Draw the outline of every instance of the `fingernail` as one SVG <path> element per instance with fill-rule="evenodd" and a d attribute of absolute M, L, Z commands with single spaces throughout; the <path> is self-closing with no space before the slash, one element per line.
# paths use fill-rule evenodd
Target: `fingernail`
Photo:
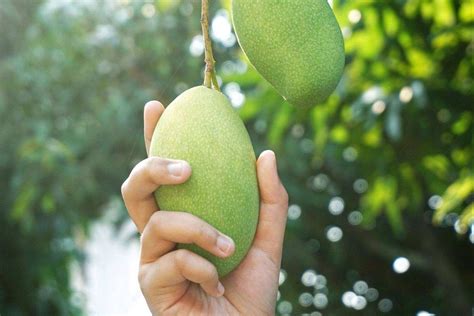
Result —
<path fill-rule="evenodd" d="M 222 296 L 223 295 L 225 290 L 223 285 L 219 280 L 217 288 L 218 296 Z"/>
<path fill-rule="evenodd" d="M 233 242 L 229 237 L 223 236 L 222 235 L 217 238 L 217 246 L 224 254 L 228 254 L 233 246 Z"/>
<path fill-rule="evenodd" d="M 184 168 L 185 167 L 183 162 L 174 162 L 169 164 L 168 165 L 168 172 L 172 175 L 178 177 L 182 175 Z"/>
<path fill-rule="evenodd" d="M 269 155 L 270 155 L 274 157 L 275 155 L 275 153 L 271 150 L 263 150 L 265 151 L 261 152 L 260 156 Z"/>
<path fill-rule="evenodd" d="M 276 157 L 275 153 L 271 150 L 264 150 L 266 151 L 262 152 L 260 156 L 270 156 L 266 159 L 270 159 L 272 162 L 272 164 L 276 166 Z"/>
<path fill-rule="evenodd" d="M 269 149 L 269 154 L 267 154 L 271 157 L 272 161 L 273 164 L 276 165 L 276 156 L 274 152 L 270 150 Z"/>

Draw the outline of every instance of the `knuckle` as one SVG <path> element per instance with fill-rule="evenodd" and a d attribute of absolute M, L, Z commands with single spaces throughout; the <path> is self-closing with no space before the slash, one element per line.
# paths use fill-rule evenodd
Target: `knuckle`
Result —
<path fill-rule="evenodd" d="M 190 251 L 189 251 L 185 249 L 177 249 L 175 253 L 175 257 L 174 257 L 176 262 L 175 263 L 178 268 L 182 271 L 186 269 L 186 266 L 187 264 L 190 260 L 191 255 Z"/>
<path fill-rule="evenodd" d="M 216 269 L 211 263 L 207 262 L 206 263 L 203 267 L 203 273 L 201 282 L 208 282 L 212 281 L 213 282 L 217 280 L 218 278 L 218 274 Z"/>
<path fill-rule="evenodd" d="M 145 293 L 150 290 L 153 286 L 154 281 L 153 272 L 154 267 L 148 264 L 140 264 L 137 277 L 141 291 Z"/>
<path fill-rule="evenodd" d="M 206 243 L 214 243 L 217 238 L 217 233 L 206 224 L 204 223 L 200 223 L 196 231 L 196 238 Z"/>
<path fill-rule="evenodd" d="M 145 168 L 149 170 L 155 167 L 157 163 L 157 157 L 149 157 L 144 160 L 144 162 Z"/>
<path fill-rule="evenodd" d="M 153 282 L 154 280 L 150 278 L 151 276 L 150 270 L 149 266 L 140 266 L 137 277 L 140 289 L 141 289 L 142 293 L 146 293 L 150 291 L 150 290 L 153 286 Z"/>
<path fill-rule="evenodd" d="M 152 178 L 153 173 L 152 170 L 153 170 L 155 165 L 152 158 L 151 157 L 144 160 L 137 165 L 138 169 L 143 175 L 143 176 L 148 178 Z"/>
<path fill-rule="evenodd" d="M 160 179 L 164 178 L 167 176 L 167 172 L 165 172 L 165 166 L 166 162 L 165 159 L 158 157 L 150 157 L 145 160 L 146 162 L 145 166 L 144 171 L 147 177 L 153 182 L 157 184 L 160 184 Z"/>
<path fill-rule="evenodd" d="M 121 188 L 121 192 L 122 196 L 124 199 L 128 196 L 129 184 L 129 178 L 128 178 L 122 183 Z"/>
<path fill-rule="evenodd" d="M 153 167 L 152 159 L 150 157 L 139 162 L 132 170 L 130 174 L 130 178 L 133 179 L 137 179 L 145 177 L 150 177 L 152 173 L 151 171 Z"/>
<path fill-rule="evenodd" d="M 146 160 L 142 160 L 134 166 L 130 174 L 130 178 L 132 178 L 132 179 L 138 176 L 140 172 L 143 168 L 146 163 Z"/>
<path fill-rule="evenodd" d="M 282 184 L 281 189 L 281 204 L 284 205 L 288 205 L 289 200 L 289 196 L 287 191 L 286 190 L 283 186 Z"/>
<path fill-rule="evenodd" d="M 130 172 L 129 176 L 125 182 L 127 182 L 127 186 L 130 187 L 131 185 L 135 185 L 135 183 L 139 182 L 139 181 L 142 176 L 142 175 L 144 168 L 144 161 L 141 161 L 133 167 L 132 171 Z"/>
<path fill-rule="evenodd" d="M 158 235 L 161 230 L 161 228 L 163 221 L 164 211 L 155 211 L 151 216 L 148 223 L 151 227 Z"/>
<path fill-rule="evenodd" d="M 146 159 L 147 163 L 148 170 L 149 169 L 154 169 L 162 167 L 165 163 L 165 161 L 164 159 L 159 157 L 154 156 Z"/>

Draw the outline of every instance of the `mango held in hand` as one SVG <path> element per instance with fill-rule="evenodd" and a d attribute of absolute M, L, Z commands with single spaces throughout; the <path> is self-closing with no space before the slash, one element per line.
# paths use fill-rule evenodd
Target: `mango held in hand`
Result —
<path fill-rule="evenodd" d="M 221 93 L 203 86 L 198 86 L 183 92 L 166 108 L 155 129 L 151 144 L 150 152 L 151 156 L 185 160 L 191 165 L 192 174 L 188 181 L 179 185 L 162 186 L 154 193 L 160 208 L 169 211 L 186 211 L 199 217 L 233 239 L 235 243 L 235 253 L 226 259 L 219 258 L 194 245 L 179 245 L 179 247 L 189 249 L 207 259 L 215 265 L 221 277 L 233 270 L 241 261 L 248 251 L 253 241 L 259 214 L 259 195 L 256 174 L 256 159 L 248 134 L 241 120 L 235 112 L 227 98 Z"/>
<path fill-rule="evenodd" d="M 337 21 L 331 9 L 326 0 L 232 0 L 232 14 L 234 27 L 240 45 L 249 60 L 260 74 L 288 101 L 294 105 L 306 107 L 321 103 L 330 95 L 337 85 L 341 77 L 345 61 L 343 38 Z"/>

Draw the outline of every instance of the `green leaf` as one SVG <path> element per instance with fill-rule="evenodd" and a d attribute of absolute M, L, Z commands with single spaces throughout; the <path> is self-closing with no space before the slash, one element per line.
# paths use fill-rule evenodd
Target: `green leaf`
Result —
<path fill-rule="evenodd" d="M 19 194 L 15 200 L 12 209 L 11 213 L 11 217 L 16 220 L 21 221 L 28 213 L 36 196 L 37 190 L 35 185 L 31 183 L 22 186 Z"/>
<path fill-rule="evenodd" d="M 423 166 L 428 170 L 434 174 L 439 178 L 442 179 L 446 179 L 450 166 L 450 164 L 448 158 L 443 155 L 439 154 L 440 155 L 433 155 L 424 157 L 422 161 Z"/>
<path fill-rule="evenodd" d="M 463 203 L 470 195 L 474 193 L 474 173 L 467 173 L 467 174 L 459 178 L 446 189 L 442 196 L 442 202 L 440 206 L 436 209 L 433 219 L 433 223 L 440 224 L 445 215 L 450 212 L 453 211 Z M 466 217 L 470 218 L 472 209 L 469 207 L 466 208 L 467 213 Z"/>
<path fill-rule="evenodd" d="M 468 22 L 474 22 L 474 1 L 470 0 L 464 0 L 466 1 L 461 1 L 461 5 L 459 9 L 459 19 L 463 22 L 467 23 Z"/>
<path fill-rule="evenodd" d="M 343 125 L 339 124 L 340 125 L 336 125 L 331 131 L 331 138 L 334 142 L 342 144 L 347 143 L 348 139 L 349 139 L 349 135 L 347 130 Z"/>
<path fill-rule="evenodd" d="M 401 210 L 397 198 L 397 181 L 395 177 L 391 176 L 382 176 L 375 179 L 374 183 L 370 190 L 361 198 L 361 207 L 364 214 L 364 221 L 367 226 L 372 226 L 376 218 L 376 217 L 383 213 L 387 215 L 388 220 L 395 234 L 400 235 L 404 232 L 401 214 Z"/>
<path fill-rule="evenodd" d="M 467 111 L 462 113 L 460 118 L 452 125 L 452 132 L 457 135 L 461 135 L 469 131 L 472 125 L 472 113 Z"/>
<path fill-rule="evenodd" d="M 285 102 L 278 110 L 269 129 L 268 138 L 269 143 L 273 146 L 279 145 L 282 140 L 284 134 L 289 126 L 292 117 L 291 113 L 294 113 L 294 108 Z"/>
<path fill-rule="evenodd" d="M 459 219 L 459 223 L 461 231 L 461 233 L 466 233 L 470 225 L 474 223 L 474 203 L 471 203 L 463 210 Z"/>
<path fill-rule="evenodd" d="M 366 132 L 363 136 L 363 143 L 368 146 L 371 147 L 377 147 L 381 145 L 382 138 L 382 134 L 381 129 L 379 126 L 374 126 L 373 128 Z"/>
<path fill-rule="evenodd" d="M 456 23 L 456 17 L 452 3 L 452 1 L 448 0 L 435 0 L 434 3 L 434 7 L 433 9 L 435 13 L 434 16 L 434 20 L 436 25 L 439 26 L 447 27 L 452 26 Z"/>

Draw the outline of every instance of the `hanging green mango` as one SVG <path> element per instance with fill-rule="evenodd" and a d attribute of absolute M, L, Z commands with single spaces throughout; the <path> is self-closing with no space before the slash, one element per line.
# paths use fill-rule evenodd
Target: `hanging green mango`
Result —
<path fill-rule="evenodd" d="M 232 15 L 234 28 L 240 45 L 250 61 L 259 73 L 290 103 L 299 106 L 307 107 L 323 102 L 333 91 L 337 85 L 342 75 L 345 60 L 343 38 L 337 21 L 327 0 L 232 0 Z"/>

